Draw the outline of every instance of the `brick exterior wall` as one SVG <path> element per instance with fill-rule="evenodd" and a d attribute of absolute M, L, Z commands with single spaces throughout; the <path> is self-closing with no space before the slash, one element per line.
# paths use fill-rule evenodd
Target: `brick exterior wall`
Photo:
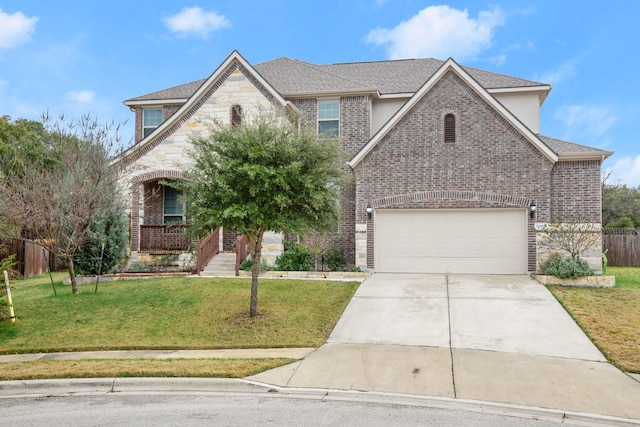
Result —
<path fill-rule="evenodd" d="M 368 224 L 367 265 L 373 269 L 373 233 L 375 217 L 367 222 L 366 209 L 367 201 L 375 207 L 412 208 L 526 208 L 530 200 L 535 200 L 538 207 L 536 221 L 547 221 L 550 216 L 551 201 L 550 177 L 553 164 L 454 73 L 449 71 L 404 117 L 355 168 L 356 182 L 356 222 Z M 456 119 L 456 143 L 444 143 L 444 116 L 449 113 L 454 114 Z M 528 237 L 529 255 L 529 269 L 535 270 L 536 254 L 533 221 L 530 221 Z"/>
<path fill-rule="evenodd" d="M 144 183 L 144 224 L 153 225 L 163 224 L 163 186 L 156 182 Z"/>
<path fill-rule="evenodd" d="M 563 161 L 555 164 L 551 173 L 551 220 L 564 220 L 569 219 L 572 215 L 577 218 L 590 220 L 595 223 L 601 223 L 601 161 L 591 160 L 593 161 Z"/>
<path fill-rule="evenodd" d="M 351 158 L 365 146 L 370 138 L 371 114 L 371 99 L 367 96 L 340 97 L 340 113 L 339 134 L 342 146 L 348 158 Z M 344 251 L 348 269 L 355 264 L 355 228 L 356 224 L 355 215 L 355 179 L 351 170 L 346 165 L 344 171 L 347 178 L 340 188 L 340 216 L 337 234 L 330 244 L 331 249 Z M 316 132 L 317 128 L 317 99 L 292 99 L 291 101 L 301 113 L 301 125 Z"/>
<path fill-rule="evenodd" d="M 233 246 L 236 241 L 238 237 L 238 233 L 232 230 L 223 229 L 223 246 L 222 250 L 225 251 L 231 251 L 233 250 Z"/>

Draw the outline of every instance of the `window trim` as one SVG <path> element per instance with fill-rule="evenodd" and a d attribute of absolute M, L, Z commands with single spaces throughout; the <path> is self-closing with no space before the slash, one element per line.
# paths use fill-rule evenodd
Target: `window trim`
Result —
<path fill-rule="evenodd" d="M 162 124 L 163 120 L 163 107 L 156 107 L 152 108 L 142 108 L 142 135 L 144 139 L 151 134 L 156 129 Z M 145 123 L 145 117 L 146 113 L 151 111 L 160 111 L 160 122 L 155 126 L 147 126 Z M 147 134 L 147 129 L 149 131 Z"/>
<path fill-rule="evenodd" d="M 327 137 L 323 138 L 337 138 L 340 136 L 340 123 L 341 103 L 339 98 L 328 98 L 324 99 L 317 99 L 317 133 L 320 138 L 324 137 L 320 131 L 320 122 L 337 122 L 337 134 Z M 320 104 L 324 102 L 336 102 L 338 107 L 337 112 L 337 118 L 320 118 Z"/>

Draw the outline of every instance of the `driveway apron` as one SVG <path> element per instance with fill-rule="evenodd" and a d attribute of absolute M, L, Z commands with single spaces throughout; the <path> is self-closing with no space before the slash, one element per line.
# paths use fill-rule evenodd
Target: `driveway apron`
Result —
<path fill-rule="evenodd" d="M 325 344 L 302 361 L 254 376 L 251 380 L 286 387 L 315 388 L 403 393 L 514 404 L 635 419 L 640 419 L 640 384 L 611 365 L 544 286 L 527 276 L 408 274 L 382 274 L 376 273 L 362 283 Z"/>

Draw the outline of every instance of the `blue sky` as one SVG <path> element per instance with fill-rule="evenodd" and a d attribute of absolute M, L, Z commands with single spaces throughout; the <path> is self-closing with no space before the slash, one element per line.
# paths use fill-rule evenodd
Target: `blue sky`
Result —
<path fill-rule="evenodd" d="M 241 2 L 190 0 L 120 1 L 4 1 L 0 0 L 0 115 L 38 119 L 43 111 L 74 117 L 90 112 L 102 122 L 130 120 L 123 130 L 128 139 L 133 133 L 133 116 L 122 100 L 208 76 L 234 48 L 253 64 L 284 56 L 314 63 L 350 62 L 422 57 L 453 58 L 461 64 L 551 84 L 553 89 L 541 110 L 541 132 L 545 135 L 616 152 L 603 167 L 613 171 L 609 182 L 640 186 L 640 144 L 637 139 L 640 123 L 640 56 L 637 51 L 640 40 L 640 1 L 544 0 L 453 1 L 375 0 L 246 0 Z"/>

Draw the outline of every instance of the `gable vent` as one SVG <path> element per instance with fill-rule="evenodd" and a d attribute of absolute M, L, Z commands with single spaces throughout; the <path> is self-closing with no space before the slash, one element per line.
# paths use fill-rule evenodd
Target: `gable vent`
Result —
<path fill-rule="evenodd" d="M 444 120 L 444 143 L 455 143 L 456 138 L 455 127 L 455 116 L 450 113 L 445 115 Z"/>

